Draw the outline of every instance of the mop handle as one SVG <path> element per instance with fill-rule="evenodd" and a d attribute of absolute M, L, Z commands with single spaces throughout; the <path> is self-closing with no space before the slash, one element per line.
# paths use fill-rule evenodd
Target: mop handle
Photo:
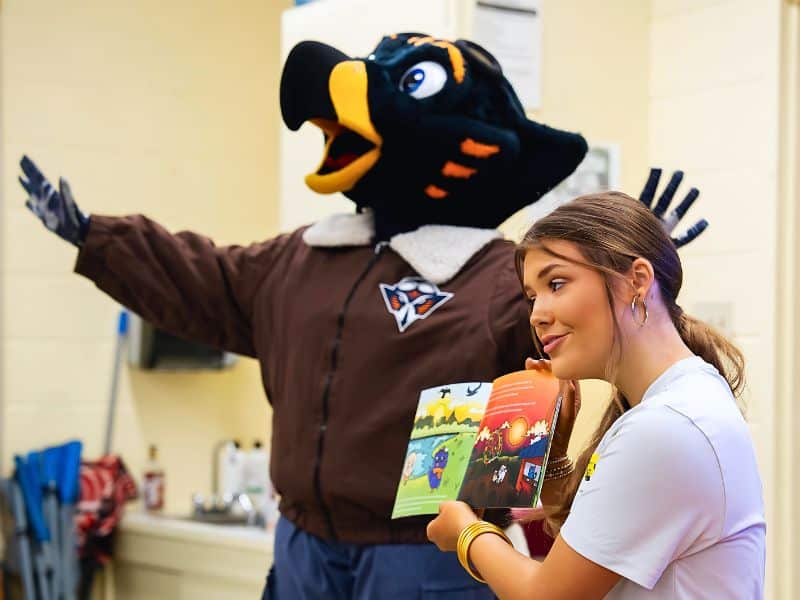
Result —
<path fill-rule="evenodd" d="M 13 511 L 17 529 L 16 533 L 19 550 L 20 568 L 23 582 L 24 598 L 35 598 L 34 570 L 32 562 L 32 555 L 31 546 L 23 496 L 19 484 L 12 479 L 9 483 L 10 499 L 11 506 Z"/>
<path fill-rule="evenodd" d="M 111 450 L 112 438 L 118 391 L 120 364 L 121 360 L 128 328 L 128 312 L 123 309 L 119 314 L 113 366 L 113 370 L 106 430 L 104 448 L 104 455 L 110 454 Z"/>

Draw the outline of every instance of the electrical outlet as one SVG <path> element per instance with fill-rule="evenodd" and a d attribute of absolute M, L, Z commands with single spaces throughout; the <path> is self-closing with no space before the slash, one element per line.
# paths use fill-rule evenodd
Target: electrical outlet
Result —
<path fill-rule="evenodd" d="M 714 328 L 727 337 L 732 337 L 733 333 L 733 306 L 731 302 L 699 302 L 694 304 L 688 314 L 703 321 Z"/>

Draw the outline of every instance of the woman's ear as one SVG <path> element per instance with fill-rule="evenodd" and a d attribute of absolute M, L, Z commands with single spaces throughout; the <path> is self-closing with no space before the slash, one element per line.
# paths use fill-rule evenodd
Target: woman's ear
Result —
<path fill-rule="evenodd" d="M 643 299 L 649 298 L 648 295 L 653 288 L 653 284 L 655 280 L 654 270 L 649 260 L 642 258 L 636 258 L 633 262 L 630 269 L 630 280 L 636 293 Z"/>

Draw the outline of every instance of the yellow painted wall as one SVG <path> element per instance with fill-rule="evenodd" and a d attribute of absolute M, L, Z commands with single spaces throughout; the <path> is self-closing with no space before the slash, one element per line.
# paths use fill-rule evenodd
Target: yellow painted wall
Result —
<path fill-rule="evenodd" d="M 792 568 L 778 551 L 777 541 L 785 524 L 774 519 L 777 496 L 791 493 L 782 487 L 780 474 L 776 473 L 776 345 L 783 326 L 776 320 L 775 309 L 782 282 L 779 277 L 777 232 L 781 211 L 778 194 L 779 162 L 779 116 L 780 20 L 781 0 L 767 0 L 755 3 L 744 0 L 652 0 L 650 85 L 649 156 L 655 162 L 680 164 L 702 192 L 695 214 L 707 217 L 711 226 L 703 237 L 682 251 L 685 284 L 678 300 L 686 312 L 699 316 L 704 302 L 729 303 L 733 312 L 728 333 L 743 351 L 747 361 L 747 415 L 756 448 L 764 487 L 768 527 L 766 598 L 782 597 L 775 588 L 776 574 Z"/>
<path fill-rule="evenodd" d="M 23 206 L 24 196 L 16 181 L 19 157 L 27 152 L 51 179 L 67 176 L 81 208 L 98 214 L 145 213 L 173 230 L 190 229 L 205 233 L 221 243 L 247 243 L 274 235 L 277 227 L 277 175 L 279 14 L 289 1 L 239 0 L 234 6 L 205 0 L 115 2 L 38 0 L 6 0 L 0 8 L 2 140 L 2 327 L 2 421 L 0 427 L 4 473 L 14 453 L 80 436 L 86 442 L 85 456 L 97 457 L 101 450 L 110 385 L 117 306 L 95 289 L 91 283 L 71 273 L 76 250 L 48 232 Z M 236 436 L 249 443 L 268 434 L 270 417 L 255 362 L 245 359 L 225 373 L 186 374 L 122 371 L 114 447 L 138 476 L 149 443 L 156 443 L 167 471 L 167 510 L 189 512 L 191 492 L 209 490 L 211 447 L 219 439 Z"/>

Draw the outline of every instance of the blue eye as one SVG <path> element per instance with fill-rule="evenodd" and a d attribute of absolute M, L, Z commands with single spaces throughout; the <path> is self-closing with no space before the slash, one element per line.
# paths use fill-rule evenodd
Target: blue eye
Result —
<path fill-rule="evenodd" d="M 421 69 L 415 68 L 405 74 L 401 82 L 400 87 L 401 91 L 410 94 L 417 90 L 425 78 L 425 72 Z"/>
<path fill-rule="evenodd" d="M 447 73 L 443 66 L 436 62 L 432 61 L 424 61 L 416 64 L 406 71 L 400 79 L 399 87 L 400 91 L 413 97 L 419 99 L 425 98 L 434 95 L 443 89 L 447 81 Z"/>
<path fill-rule="evenodd" d="M 550 282 L 550 286 L 551 288 L 554 292 L 559 290 L 566 282 L 562 280 L 554 280 Z"/>

